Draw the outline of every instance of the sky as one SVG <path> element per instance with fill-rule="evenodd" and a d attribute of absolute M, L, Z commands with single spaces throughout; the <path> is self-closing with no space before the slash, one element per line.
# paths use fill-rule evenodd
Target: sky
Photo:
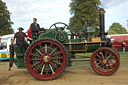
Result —
<path fill-rule="evenodd" d="M 8 9 L 11 13 L 11 21 L 15 22 L 14 23 L 12 26 L 15 32 L 19 31 L 17 29 L 18 27 L 22 27 L 26 30 L 24 30 L 25 33 L 28 29 L 30 25 L 33 21 L 33 18 L 37 18 L 37 22 L 41 25 L 39 26 L 42 27 L 48 28 L 53 24 L 57 22 L 63 22 L 67 24 L 69 23 L 69 20 L 72 16 L 69 11 L 70 11 L 70 9 L 69 5 L 71 1 L 72 0 L 4 0 L 2 1 L 6 2 L 6 7 L 7 5 Z M 127 4 L 128 6 L 128 0 L 101 0 L 101 6 L 99 7 L 103 7 L 105 10 L 106 11 L 105 16 L 105 31 L 107 31 L 112 24 L 112 23 L 117 22 L 118 22 L 124 27 L 127 29 L 128 29 L 127 25 L 128 15 L 128 9 Z"/>

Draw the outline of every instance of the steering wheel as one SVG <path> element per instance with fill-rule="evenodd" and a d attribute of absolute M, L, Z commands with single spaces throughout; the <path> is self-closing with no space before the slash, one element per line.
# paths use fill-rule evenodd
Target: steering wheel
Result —
<path fill-rule="evenodd" d="M 54 24 L 50 26 L 49 30 L 53 28 L 54 27 L 58 32 L 58 30 L 62 30 L 62 32 L 65 28 L 66 29 L 70 27 L 66 24 L 62 22 L 56 22 L 58 23 L 54 23 Z M 59 27 L 56 25 L 63 25 L 63 27 Z"/>

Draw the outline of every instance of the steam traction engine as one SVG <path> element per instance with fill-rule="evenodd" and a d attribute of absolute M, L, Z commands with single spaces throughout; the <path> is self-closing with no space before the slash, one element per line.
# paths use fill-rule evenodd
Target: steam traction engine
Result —
<path fill-rule="evenodd" d="M 94 27 L 90 26 L 86 27 L 86 30 L 82 31 L 80 31 L 80 34 L 76 34 L 73 30 L 70 30 L 68 26 L 64 23 L 61 22 L 53 24 L 48 30 L 42 33 L 41 33 L 39 37 L 35 36 L 35 40 L 30 45 L 27 50 L 28 51 L 24 51 L 24 56 L 20 56 L 19 54 L 19 50 L 18 46 L 10 46 L 10 68 L 11 68 L 13 64 L 13 60 L 14 52 L 16 53 L 16 58 L 14 61 L 14 62 L 19 69 L 27 68 L 30 73 L 36 78 L 40 80 L 47 80 L 54 79 L 61 75 L 67 66 L 70 66 L 70 59 L 74 57 L 76 53 L 86 53 L 93 52 L 91 59 L 91 65 L 94 71 L 99 74 L 104 75 L 110 75 L 114 73 L 118 70 L 120 62 L 120 56 L 118 52 L 115 48 L 113 48 L 111 44 L 111 40 L 106 38 L 105 36 L 104 25 L 104 14 L 105 12 L 103 8 L 101 8 L 100 10 L 99 8 L 100 27 L 100 32 L 99 37 L 97 37 L 94 35 L 95 29 L 94 31 Z M 65 29 L 69 29 L 69 31 L 67 32 L 66 33 Z M 56 26 L 60 23 L 61 27 Z M 62 26 L 63 24 L 63 28 Z"/>

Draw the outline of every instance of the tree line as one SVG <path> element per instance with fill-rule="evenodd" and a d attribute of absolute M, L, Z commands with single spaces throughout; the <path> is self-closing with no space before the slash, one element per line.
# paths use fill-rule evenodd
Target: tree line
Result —
<path fill-rule="evenodd" d="M 6 3 L 1 0 L 0 1 L 0 36 L 9 34 L 13 34 L 14 32 L 14 30 L 13 30 L 11 25 L 14 23 L 12 22 L 10 16 L 11 14 L 7 8 Z"/>
<path fill-rule="evenodd" d="M 84 28 L 85 24 L 87 20 L 91 20 L 90 21 L 93 27 L 94 25 L 96 33 L 97 34 L 99 34 L 99 16 L 98 11 L 100 7 L 99 7 L 101 4 L 100 0 L 71 0 L 71 3 L 69 4 L 70 8 L 70 14 L 73 15 L 70 19 L 69 22 L 69 27 L 72 29 L 77 30 L 83 28 Z M 10 15 L 11 17 L 11 14 L 7 8 L 6 3 L 1 0 L 0 1 L 0 36 L 9 34 L 13 34 L 14 32 L 13 27 L 12 29 L 12 24 L 14 24 L 11 20 Z M 123 26 L 119 24 L 121 23 L 113 23 L 110 27 L 108 31 L 107 30 L 108 34 L 123 34 L 127 33 L 126 28 L 122 27 Z"/>
<path fill-rule="evenodd" d="M 102 3 L 101 4 L 100 0 L 71 0 L 72 2 L 70 4 L 70 13 L 73 15 L 70 19 L 70 21 L 69 26 L 73 29 L 78 29 L 81 27 L 79 26 L 84 26 L 84 24 L 86 20 L 90 20 L 92 24 L 92 26 L 96 27 L 95 28 L 96 34 L 99 34 L 99 16 L 98 11 L 100 7 L 99 7 Z M 109 34 L 126 34 L 127 32 L 126 28 L 125 27 L 121 27 L 123 26 L 119 23 L 114 23 L 108 28 L 110 29 L 106 32 Z"/>
<path fill-rule="evenodd" d="M 108 32 L 107 30 L 108 34 L 127 34 L 127 31 L 125 27 L 124 27 L 119 23 L 113 23 L 109 28 Z"/>

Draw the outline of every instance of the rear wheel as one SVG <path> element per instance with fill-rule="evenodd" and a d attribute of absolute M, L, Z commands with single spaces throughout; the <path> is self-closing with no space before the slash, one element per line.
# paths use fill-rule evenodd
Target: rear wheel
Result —
<path fill-rule="evenodd" d="M 112 51 L 114 50 L 110 48 L 105 47 L 107 48 L 104 47 L 102 48 L 101 48 L 95 51 L 92 55 L 91 61 L 91 65 L 94 71 L 99 74 L 104 75 L 110 75 L 114 73 L 118 70 L 119 66 L 120 63 L 118 62 L 120 62 L 119 59 L 119 58 L 116 52 Z"/>
<path fill-rule="evenodd" d="M 39 39 L 33 42 L 28 49 L 26 55 L 26 65 L 29 72 L 35 77 L 40 80 L 49 80 L 54 79 L 61 75 L 61 74 L 64 70 L 67 64 L 67 54 L 65 49 L 61 43 L 55 40 L 48 38 L 44 38 L 46 39 Z"/>
<path fill-rule="evenodd" d="M 115 47 L 112 47 L 112 48 L 117 54 L 120 59 L 120 55 L 118 51 Z"/>

